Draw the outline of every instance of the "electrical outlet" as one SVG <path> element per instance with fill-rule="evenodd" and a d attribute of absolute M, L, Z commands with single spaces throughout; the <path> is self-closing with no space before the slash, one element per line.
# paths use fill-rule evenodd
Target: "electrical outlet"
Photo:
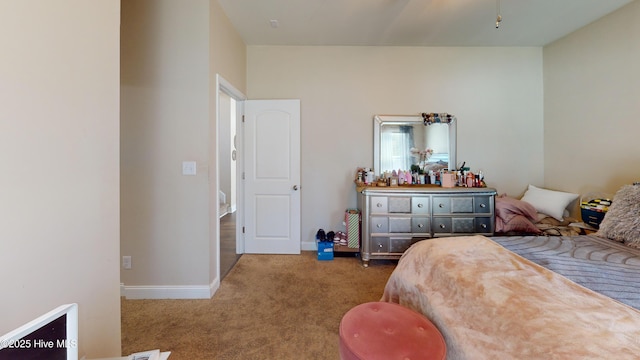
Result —
<path fill-rule="evenodd" d="M 125 269 L 131 269 L 132 267 L 132 260 L 131 256 L 123 256 L 122 259 L 122 267 Z"/>

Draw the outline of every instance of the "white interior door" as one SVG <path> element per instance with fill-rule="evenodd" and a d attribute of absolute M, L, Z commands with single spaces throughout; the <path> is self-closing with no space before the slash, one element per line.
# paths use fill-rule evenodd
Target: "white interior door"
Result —
<path fill-rule="evenodd" d="M 244 203 L 245 221 L 245 253 L 299 254 L 301 249 L 300 232 L 300 100 L 245 100 L 244 136 L 245 154 L 245 199 Z"/>

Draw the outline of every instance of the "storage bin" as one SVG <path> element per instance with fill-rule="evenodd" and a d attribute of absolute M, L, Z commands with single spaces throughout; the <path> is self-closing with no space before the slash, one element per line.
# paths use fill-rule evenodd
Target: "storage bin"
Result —
<path fill-rule="evenodd" d="M 357 209 L 347 209 L 345 215 L 345 221 L 347 229 L 348 248 L 360 248 L 360 211 Z"/>
<path fill-rule="evenodd" d="M 599 228 L 599 226 L 610 206 L 612 201 L 608 198 L 595 198 L 583 197 L 581 200 L 581 215 L 583 222 L 595 228 Z"/>
<path fill-rule="evenodd" d="M 333 241 L 318 241 L 317 244 L 318 250 L 317 252 L 318 256 L 318 260 L 333 260 L 334 258 L 334 246 Z"/>
<path fill-rule="evenodd" d="M 581 209 L 581 215 L 583 222 L 597 229 L 598 229 L 600 224 L 604 217 L 606 213 L 601 211 L 600 212 L 592 210 L 586 209 Z"/>

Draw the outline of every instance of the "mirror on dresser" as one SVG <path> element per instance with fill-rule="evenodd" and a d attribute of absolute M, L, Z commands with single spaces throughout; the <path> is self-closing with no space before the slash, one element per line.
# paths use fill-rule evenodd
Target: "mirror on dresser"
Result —
<path fill-rule="evenodd" d="M 412 165 L 418 166 L 426 172 L 430 169 L 437 170 L 443 168 L 456 169 L 456 118 L 447 114 L 425 114 L 419 115 L 374 115 L 374 163 L 373 168 L 376 175 L 380 175 L 386 171 L 400 170 L 411 170 Z M 427 148 L 434 151 L 425 162 L 423 154 Z"/>

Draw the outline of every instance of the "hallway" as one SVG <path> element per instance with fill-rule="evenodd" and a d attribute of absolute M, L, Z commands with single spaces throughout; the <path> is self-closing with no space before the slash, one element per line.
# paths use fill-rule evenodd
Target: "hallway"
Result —
<path fill-rule="evenodd" d="M 227 214 L 220 218 L 220 280 L 224 279 L 227 274 L 240 258 L 241 254 L 236 254 L 236 212 L 227 213 Z"/>

